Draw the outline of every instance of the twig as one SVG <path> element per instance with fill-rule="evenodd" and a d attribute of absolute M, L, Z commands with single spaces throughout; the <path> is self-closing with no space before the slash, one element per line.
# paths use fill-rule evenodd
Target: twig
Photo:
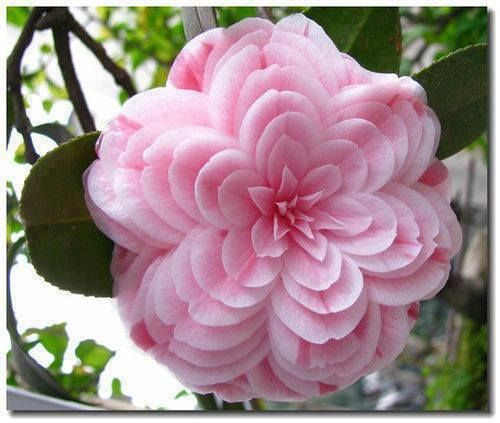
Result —
<path fill-rule="evenodd" d="M 452 274 L 443 289 L 438 293 L 438 297 L 444 300 L 454 309 L 459 312 L 480 323 L 487 321 L 487 288 L 481 279 L 466 279 L 457 274 Z"/>
<path fill-rule="evenodd" d="M 422 45 L 413 59 L 414 64 L 415 63 L 419 63 L 425 53 L 429 47 L 429 44 L 428 44 L 424 41 L 423 45 Z"/>
<path fill-rule="evenodd" d="M 58 59 L 59 66 L 67 89 L 69 98 L 73 104 L 76 113 L 78 117 L 83 130 L 86 132 L 91 132 L 96 130 L 94 122 L 83 93 L 82 89 L 78 80 L 72 59 L 71 51 L 69 43 L 69 39 L 68 26 L 66 25 L 67 13 L 63 8 L 58 8 L 47 14 L 47 20 L 41 23 L 45 25 L 50 25 L 52 29 L 56 54 Z"/>
<path fill-rule="evenodd" d="M 214 8 L 210 7 L 182 7 L 181 11 L 185 34 L 187 41 L 191 40 L 198 35 L 210 29 L 217 27 L 217 23 Z"/>
<path fill-rule="evenodd" d="M 14 125 L 19 133 L 22 135 L 25 147 L 25 157 L 27 162 L 31 164 L 35 163 L 39 156 L 36 152 L 33 143 L 30 132 L 32 126 L 27 114 L 21 88 L 21 63 L 25 52 L 33 39 L 36 23 L 48 8 L 34 8 L 29 17 L 7 61 L 7 84 L 10 90 L 14 112 Z"/>
<path fill-rule="evenodd" d="M 274 21 L 274 16 L 272 11 L 272 7 L 257 7 L 257 14 L 258 16 L 271 21 Z"/>
<path fill-rule="evenodd" d="M 113 77 L 117 85 L 121 86 L 127 93 L 129 97 L 134 96 L 137 92 L 131 79 L 127 71 L 115 63 L 107 54 L 103 46 L 92 38 L 86 30 L 76 21 L 72 15 L 68 11 L 68 26 L 71 32 L 75 34 L 82 42 L 92 52 L 102 65 Z"/>

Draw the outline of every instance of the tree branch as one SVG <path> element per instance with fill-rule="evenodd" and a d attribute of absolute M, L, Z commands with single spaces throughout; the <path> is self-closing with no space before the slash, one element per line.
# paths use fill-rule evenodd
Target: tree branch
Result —
<path fill-rule="evenodd" d="M 487 288 L 482 280 L 477 279 L 469 280 L 457 274 L 452 274 L 449 278 L 444 288 L 438 293 L 438 297 L 444 300 L 454 309 L 460 313 L 480 323 L 487 322 Z"/>
<path fill-rule="evenodd" d="M 214 7 L 182 7 L 181 10 L 182 18 L 184 26 L 184 30 L 187 41 L 189 41 L 198 35 L 210 29 L 217 27 L 217 22 Z"/>
<path fill-rule="evenodd" d="M 274 21 L 274 17 L 273 14 L 272 7 L 257 7 L 257 14 L 258 16 L 271 21 L 272 22 Z"/>
<path fill-rule="evenodd" d="M 107 54 L 103 46 L 92 38 L 86 30 L 76 21 L 72 15 L 68 11 L 68 25 L 71 32 L 75 34 L 82 42 L 95 56 L 106 70 L 112 75 L 117 85 L 121 86 L 127 93 L 129 97 L 134 96 L 137 92 L 131 79 L 127 71 L 115 63 Z"/>
<path fill-rule="evenodd" d="M 34 164 L 39 157 L 35 150 L 30 132 L 32 126 L 27 114 L 22 94 L 21 85 L 22 78 L 21 73 L 21 63 L 25 52 L 33 38 L 36 24 L 41 17 L 48 8 L 39 8 L 35 7 L 31 13 L 7 61 L 7 85 L 10 90 L 14 112 L 14 125 L 17 131 L 22 135 L 25 147 L 25 158 L 28 163 Z"/>
<path fill-rule="evenodd" d="M 40 24 L 52 26 L 55 49 L 61 71 L 69 96 L 84 132 L 91 132 L 96 130 L 94 122 L 83 93 L 82 89 L 78 80 L 72 59 L 71 51 L 69 41 L 69 35 L 67 23 L 67 10 L 64 8 L 57 8 L 47 14 L 47 19 Z"/>

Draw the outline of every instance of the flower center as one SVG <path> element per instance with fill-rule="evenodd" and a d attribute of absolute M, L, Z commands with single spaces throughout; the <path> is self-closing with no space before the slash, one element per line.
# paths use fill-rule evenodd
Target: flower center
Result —
<path fill-rule="evenodd" d="M 300 198 L 296 195 L 290 200 L 275 202 L 276 207 L 274 215 L 274 226 L 273 231 L 275 240 L 279 239 L 289 232 L 293 229 L 297 229 L 309 238 L 314 240 L 314 236 L 310 224 L 314 219 L 303 212 L 299 206 Z"/>

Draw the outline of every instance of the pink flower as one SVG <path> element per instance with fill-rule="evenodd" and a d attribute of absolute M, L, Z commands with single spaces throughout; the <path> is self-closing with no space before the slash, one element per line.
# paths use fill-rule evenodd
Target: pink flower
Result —
<path fill-rule="evenodd" d="M 112 269 L 120 312 L 136 344 L 167 366 L 186 387 L 201 393 L 214 392 L 229 402 L 261 396 L 271 400 L 294 401 L 335 391 L 394 360 L 402 350 L 418 315 L 418 302 L 436 294 L 447 281 L 451 258 L 461 246 L 461 230 L 449 205 L 450 195 L 447 168 L 434 158 L 440 134 L 440 123 L 426 103 L 425 90 L 410 78 L 369 72 L 348 56 L 339 52 L 320 26 L 299 14 L 284 19 L 276 25 L 261 19 L 247 19 L 227 29 L 218 28 L 202 34 L 186 45 L 170 71 L 167 87 L 150 90 L 131 98 L 100 139 L 98 157 L 85 176 L 88 206 L 99 228 L 116 243 Z"/>

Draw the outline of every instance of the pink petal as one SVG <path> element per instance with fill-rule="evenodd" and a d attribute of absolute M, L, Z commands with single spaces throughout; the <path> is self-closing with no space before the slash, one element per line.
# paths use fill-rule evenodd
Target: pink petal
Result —
<path fill-rule="evenodd" d="M 187 43 L 178 55 L 168 73 L 168 83 L 180 89 L 202 91 L 203 87 L 202 85 L 207 59 L 214 48 L 221 40 L 224 30 L 221 28 L 215 28 L 215 29 L 204 32 Z"/>
<path fill-rule="evenodd" d="M 274 201 L 276 198 L 276 192 L 271 188 L 266 187 L 262 186 L 257 186 L 253 187 L 249 187 L 248 190 L 250 196 L 255 205 L 259 208 L 263 215 L 269 216 L 274 213 L 275 208 Z"/>
<path fill-rule="evenodd" d="M 311 167 L 320 167 L 326 165 L 333 165 L 337 166 L 341 176 L 341 187 L 338 192 L 346 192 L 350 193 L 359 191 L 366 181 L 368 172 L 368 167 L 362 153 L 355 144 L 349 141 L 340 139 L 336 140 L 330 140 L 317 144 L 311 151 L 309 156 Z"/>
<path fill-rule="evenodd" d="M 397 220 L 396 238 L 390 247 L 384 251 L 372 256 L 365 256 L 351 255 L 359 266 L 371 272 L 386 273 L 403 267 L 414 261 L 422 249 L 422 245 L 418 240 L 420 236 L 420 230 L 411 209 L 395 197 L 382 193 L 377 195 L 390 205 L 396 216 Z"/>
<path fill-rule="evenodd" d="M 300 57 L 296 54 L 291 57 L 287 54 L 287 49 L 295 53 L 293 50 L 282 45 L 270 43 L 262 49 L 267 68 L 254 71 L 246 80 L 241 88 L 235 114 L 235 129 L 239 130 L 242 120 L 254 102 L 268 91 L 272 89 L 283 92 L 284 91 L 299 93 L 313 103 L 318 113 L 325 109 L 326 102 L 328 101 L 328 94 L 319 82 L 312 78 L 301 70 L 294 66 L 286 66 L 284 61 L 293 61 L 293 63 L 300 61 Z M 280 66 L 271 64 L 271 62 L 281 62 Z M 282 61 L 275 56 L 283 57 Z"/>
<path fill-rule="evenodd" d="M 315 312 L 321 314 L 335 313 L 349 308 L 359 297 L 363 288 L 363 275 L 356 265 L 351 259 L 344 257 L 342 263 L 341 273 L 337 281 L 325 290 L 320 291 L 312 290 L 298 283 L 284 271 L 283 278 L 284 286 L 288 293 L 298 302 Z"/>
<path fill-rule="evenodd" d="M 255 392 L 260 392 L 262 396 L 269 400 L 282 401 L 300 401 L 305 399 L 306 397 L 293 391 L 282 382 L 274 373 L 267 360 L 263 360 L 260 364 L 249 371 L 247 375 L 250 384 Z"/>
<path fill-rule="evenodd" d="M 259 210 L 251 198 L 248 190 L 250 187 L 261 186 L 265 183 L 264 179 L 255 171 L 248 169 L 241 169 L 235 171 L 225 178 L 218 190 L 218 200 L 221 212 L 228 221 L 237 226 L 248 226 L 255 222 L 261 214 Z"/>
<path fill-rule="evenodd" d="M 218 194 L 221 185 L 226 177 L 237 170 L 252 167 L 252 160 L 249 155 L 239 150 L 228 149 L 220 152 L 211 157 L 207 164 L 205 164 L 199 173 L 195 183 L 195 195 L 199 210 L 208 222 L 220 228 L 229 228 L 231 224 L 222 213 L 219 205 Z"/>
<path fill-rule="evenodd" d="M 295 242 L 303 248 L 307 253 L 320 262 L 324 260 L 326 256 L 328 248 L 328 243 L 327 238 L 318 231 L 312 231 L 309 227 L 309 232 L 305 235 L 302 233 L 295 230 L 290 233 Z M 298 229 L 297 223 L 301 222 L 299 221 L 293 226 Z M 310 236 L 307 235 L 310 233 Z"/>
<path fill-rule="evenodd" d="M 286 237 L 275 239 L 274 236 L 273 225 L 274 227 L 273 218 L 269 216 L 263 216 L 252 226 L 252 242 L 255 252 L 258 257 L 279 257 L 288 249 L 288 241 Z"/>
<path fill-rule="evenodd" d="M 296 193 L 296 189 L 299 182 L 287 165 L 285 165 L 282 171 L 281 182 L 278 189 L 277 194 L 277 199 L 278 201 L 291 199 L 290 198 Z"/>
<path fill-rule="evenodd" d="M 436 288 L 444 277 L 447 277 L 448 270 L 441 265 L 428 261 L 412 274 L 403 278 L 391 279 L 380 279 L 373 276 L 366 276 L 365 280 L 370 300 L 385 305 L 403 305 L 418 300 Z"/>
<path fill-rule="evenodd" d="M 333 283 L 338 280 L 340 274 L 342 258 L 341 254 L 337 247 L 332 244 L 328 244 L 327 252 L 323 261 L 319 261 L 312 257 L 302 248 L 295 245 L 291 245 L 285 256 L 285 267 L 288 273 L 299 283 L 311 289 L 319 291 L 326 289 Z"/>
<path fill-rule="evenodd" d="M 224 268 L 228 275 L 240 284 L 250 287 L 257 287 L 265 285 L 273 281 L 281 270 L 282 266 L 281 260 L 270 257 L 257 257 L 253 248 L 250 231 L 248 229 L 232 228 L 228 233 L 224 240 L 222 247 L 222 259 Z"/>
<path fill-rule="evenodd" d="M 364 290 L 353 305 L 353 306 L 337 313 L 321 314 L 314 313 L 292 298 L 281 285 L 278 285 L 271 296 L 272 308 L 281 321 L 295 333 L 306 341 L 318 344 L 324 343 L 331 339 L 339 339 L 344 337 L 350 333 L 357 325 L 365 313 L 367 306 L 367 296 Z"/>
<path fill-rule="evenodd" d="M 330 164 L 314 168 L 307 173 L 300 183 L 297 192 L 300 195 L 305 195 L 317 192 L 322 190 L 322 197 L 325 198 L 331 195 L 339 188 L 342 183 L 340 172 L 337 166 Z"/>
<path fill-rule="evenodd" d="M 168 124 L 172 128 L 190 125 L 208 125 L 208 115 L 207 96 L 198 92 L 189 90 L 178 90 L 171 88 L 155 88 L 138 94 L 129 99 L 123 106 L 121 113 L 138 124 L 143 126 L 151 124 L 164 123 Z"/>
<path fill-rule="evenodd" d="M 377 196 L 368 194 L 361 194 L 356 197 L 365 207 L 369 209 L 373 219 L 369 228 L 363 232 L 350 237 L 343 237 L 329 234 L 328 236 L 343 252 L 361 255 L 369 255 L 378 253 L 387 249 L 392 243 L 396 236 L 397 219 L 392 209 L 387 203 Z"/>
<path fill-rule="evenodd" d="M 264 326 L 251 337 L 232 348 L 220 350 L 205 350 L 193 347 L 186 343 L 173 339 L 169 347 L 170 351 L 179 357 L 196 366 L 211 368 L 234 362 L 244 357 L 258 345 L 265 336 Z"/>
<path fill-rule="evenodd" d="M 272 309 L 269 312 L 269 331 L 272 350 L 275 356 L 280 356 L 288 362 L 299 367 L 298 369 L 318 367 L 325 369 L 326 365 L 342 362 L 350 357 L 360 348 L 361 344 L 356 335 L 352 333 L 338 340 L 332 339 L 322 344 L 312 344 L 306 342 L 286 326 L 276 315 Z M 366 320 L 365 316 L 362 320 Z"/>
<path fill-rule="evenodd" d="M 144 231 L 147 235 L 161 243 L 161 246 L 167 248 L 172 244 L 176 244 L 180 242 L 183 237 L 182 233 L 171 227 L 158 217 L 158 216 L 149 206 L 145 200 L 140 181 L 141 174 L 138 170 L 120 168 L 116 172 L 114 183 L 115 190 L 124 208 L 134 223 Z"/>
<path fill-rule="evenodd" d="M 280 188 L 284 170 L 286 166 L 297 180 L 301 180 L 307 170 L 306 151 L 301 144 L 287 137 L 282 137 L 275 145 L 271 151 L 268 160 L 268 180 L 271 186 L 277 190 Z"/>
<path fill-rule="evenodd" d="M 208 110 L 211 123 L 213 127 L 227 134 L 232 134 L 234 125 L 234 111 L 238 97 L 239 89 L 248 76 L 254 71 L 260 68 L 259 51 L 255 45 L 249 45 L 229 59 L 222 67 L 214 79 L 210 90 L 209 101 L 211 106 Z"/>
<path fill-rule="evenodd" d="M 214 154 L 224 149 L 224 143 L 216 140 L 186 140 L 177 146 L 174 153 L 174 160 L 168 171 L 169 181 L 172 194 L 179 206 L 192 218 L 201 222 L 206 222 L 199 210 L 195 196 L 195 183 L 201 169 Z"/>
<path fill-rule="evenodd" d="M 305 115 L 319 126 L 322 124 L 319 116 L 312 103 L 305 97 L 297 93 L 287 91 L 281 92 L 274 90 L 269 90 L 256 101 L 255 101 L 246 114 L 242 121 L 239 133 L 240 144 L 244 150 L 253 153 L 259 139 L 273 119 L 280 115 L 291 112 L 297 112 Z"/>
<path fill-rule="evenodd" d="M 343 139 L 351 141 L 360 148 L 366 162 L 368 174 L 364 185 L 362 186 L 361 191 L 368 192 L 373 192 L 381 187 L 390 180 L 394 172 L 394 166 L 395 158 L 392 144 L 386 136 L 382 134 L 374 124 L 366 120 L 355 118 L 340 121 L 323 132 L 326 139 Z"/>

